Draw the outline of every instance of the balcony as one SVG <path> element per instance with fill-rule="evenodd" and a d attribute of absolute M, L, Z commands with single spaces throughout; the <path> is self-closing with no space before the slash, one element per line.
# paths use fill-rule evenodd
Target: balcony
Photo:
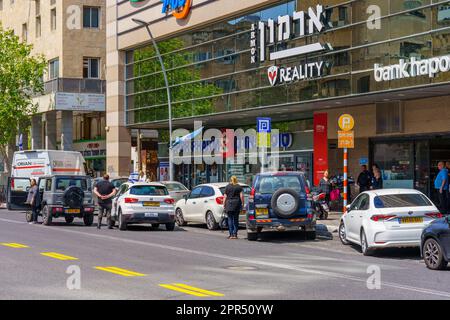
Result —
<path fill-rule="evenodd" d="M 44 83 L 44 94 L 47 94 L 56 92 L 79 93 L 93 93 L 102 94 L 106 93 L 106 81 L 98 79 L 86 79 L 64 78 L 57 78 Z"/>

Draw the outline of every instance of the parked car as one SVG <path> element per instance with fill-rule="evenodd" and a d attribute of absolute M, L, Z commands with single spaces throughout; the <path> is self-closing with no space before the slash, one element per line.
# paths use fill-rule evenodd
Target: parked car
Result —
<path fill-rule="evenodd" d="M 423 258 L 427 267 L 433 270 L 442 270 L 446 268 L 450 259 L 450 215 L 445 218 L 438 219 L 432 222 L 423 230 L 421 238 L 421 255 Z"/>
<path fill-rule="evenodd" d="M 154 182 L 147 183 L 141 182 L 134 183 L 130 182 L 126 182 L 120 186 L 119 190 L 116 196 L 113 200 L 111 218 L 112 227 L 117 221 L 120 230 L 126 230 L 128 225 L 133 224 L 151 224 L 154 230 L 158 228 L 163 223 L 168 231 L 173 231 L 175 226 L 175 222 L 174 199 L 170 197 L 168 190 L 164 185 Z"/>
<path fill-rule="evenodd" d="M 181 183 L 176 181 L 161 181 L 160 183 L 166 186 L 168 190 L 170 195 L 175 201 L 176 202 L 184 198 L 185 195 L 189 194 L 190 190 Z"/>
<path fill-rule="evenodd" d="M 410 189 L 385 189 L 362 192 L 347 208 L 347 212 L 341 219 L 339 230 L 339 236 L 342 243 L 346 245 L 352 243 L 360 245 L 363 255 L 371 255 L 375 249 L 390 247 L 411 247 L 420 246 L 420 240 L 423 229 L 436 219 L 441 217 L 439 211 L 431 201 L 424 194 L 419 191 Z"/>
<path fill-rule="evenodd" d="M 82 218 L 86 226 L 92 225 L 94 218 L 94 209 L 92 197 L 91 177 L 87 176 L 52 175 L 40 177 L 37 183 L 39 188 L 40 206 L 39 210 L 43 220 L 43 225 L 51 225 L 53 218 L 64 217 L 67 223 L 72 223 L 75 218 Z M 25 204 L 30 186 L 30 178 L 10 178 L 8 186 L 8 208 L 11 210 L 27 210 L 26 217 L 27 222 L 31 222 L 32 218 L 29 205 Z"/>
<path fill-rule="evenodd" d="M 129 181 L 128 177 L 118 177 L 114 178 L 110 178 L 110 181 L 114 186 L 117 189 L 124 183 Z M 97 183 L 103 180 L 103 177 L 101 177 L 93 179 L 92 188 L 93 191 L 95 187 L 97 184 Z M 93 197 L 94 205 L 97 206 L 98 204 L 98 197 L 94 194 L 93 193 Z"/>
<path fill-rule="evenodd" d="M 224 192 L 228 183 L 224 182 L 225 183 L 213 183 L 198 185 L 187 195 L 176 203 L 176 221 L 179 226 L 185 226 L 188 222 L 206 224 L 209 230 L 215 230 L 219 228 L 219 224 L 224 215 Z M 239 184 L 243 187 L 244 197 L 244 207 L 247 205 L 250 192 L 250 186 L 243 184 Z M 244 209 L 240 215 L 239 219 L 241 223 L 245 223 L 246 212 Z"/>
<path fill-rule="evenodd" d="M 269 229 L 283 231 L 287 229 L 301 229 L 305 231 L 307 239 L 315 240 L 316 236 L 315 225 L 316 227 L 316 216 L 311 205 L 311 200 L 309 196 L 309 184 L 303 173 L 297 172 L 274 172 L 270 173 L 262 173 L 256 175 L 250 195 L 247 216 L 247 226 L 248 240 L 252 241 L 257 240 L 259 233 L 264 229 Z"/>

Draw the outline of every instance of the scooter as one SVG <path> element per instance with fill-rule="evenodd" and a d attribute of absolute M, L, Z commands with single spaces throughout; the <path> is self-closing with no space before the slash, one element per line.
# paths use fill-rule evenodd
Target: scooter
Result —
<path fill-rule="evenodd" d="M 318 215 L 318 219 L 321 220 L 327 220 L 330 210 L 326 200 L 326 194 L 324 193 L 315 193 L 317 194 L 313 194 L 312 199 L 313 208 Z"/>

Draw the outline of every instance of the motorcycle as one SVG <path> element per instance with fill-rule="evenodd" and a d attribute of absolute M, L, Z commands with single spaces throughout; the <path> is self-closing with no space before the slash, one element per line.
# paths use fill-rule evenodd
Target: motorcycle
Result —
<path fill-rule="evenodd" d="M 330 210 L 326 200 L 326 194 L 324 193 L 313 193 L 312 198 L 312 202 L 313 208 L 317 214 L 319 220 L 327 220 Z"/>

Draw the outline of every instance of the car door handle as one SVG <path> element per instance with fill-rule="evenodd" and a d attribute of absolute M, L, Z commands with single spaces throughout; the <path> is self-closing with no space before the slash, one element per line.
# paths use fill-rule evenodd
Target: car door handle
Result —
<path fill-rule="evenodd" d="M 196 202 L 191 202 L 194 204 L 196 204 Z"/>
<path fill-rule="evenodd" d="M 207 203 L 208 201 L 209 200 L 205 200 L 204 203 Z"/>

